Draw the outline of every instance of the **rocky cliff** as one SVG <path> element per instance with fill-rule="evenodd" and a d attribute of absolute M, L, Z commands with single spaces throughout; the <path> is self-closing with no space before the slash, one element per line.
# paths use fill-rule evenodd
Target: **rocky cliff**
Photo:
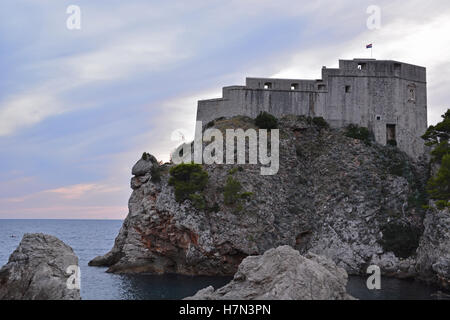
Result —
<path fill-rule="evenodd" d="M 91 261 L 90 265 L 109 265 L 109 272 L 134 272 L 177 273 L 195 275 L 233 275 L 244 257 L 261 254 L 267 250 L 282 245 L 289 245 L 303 253 L 310 252 L 326 256 L 351 274 L 364 274 L 369 264 L 379 264 L 385 274 L 402 277 L 417 276 L 416 253 L 423 230 L 425 213 L 421 205 L 428 203 L 423 187 L 427 178 L 427 166 L 413 160 L 393 146 L 381 146 L 366 139 L 350 138 L 344 129 L 329 129 L 325 124 L 302 117 L 289 116 L 280 119 L 280 170 L 275 176 L 260 176 L 260 165 L 202 165 L 208 176 L 206 188 L 191 199 L 177 202 L 174 192 L 174 186 L 169 184 L 169 170 L 173 164 L 160 165 L 152 155 L 143 156 L 133 168 L 131 183 L 133 191 L 129 201 L 129 213 L 110 252 Z M 253 119 L 236 117 L 231 119 L 218 120 L 210 124 L 223 131 L 227 128 L 256 128 Z M 231 202 L 226 200 L 230 182 L 239 190 Z"/>
<path fill-rule="evenodd" d="M 223 287 L 216 290 L 211 286 L 201 290 L 194 296 L 185 299 L 189 300 L 341 300 L 354 299 L 346 293 L 347 275 L 344 269 L 338 267 L 330 260 L 310 253 L 302 257 L 299 252 L 288 246 L 281 246 L 275 249 L 270 249 L 260 256 L 249 256 L 242 261 L 232 281 Z"/>
<path fill-rule="evenodd" d="M 417 252 L 417 265 L 418 277 L 428 282 L 435 283 L 446 290 L 450 289 L 450 213 L 448 208 L 440 210 L 434 207 L 431 208 L 424 221 L 424 225 L 425 229 Z"/>
<path fill-rule="evenodd" d="M 67 284 L 70 275 L 66 273 L 68 266 L 78 266 L 78 259 L 71 248 L 55 237 L 48 235 L 37 233 L 39 234 L 25 234 L 21 242 L 15 251 L 11 255 L 7 264 L 0 269 L 0 300 L 80 300 L 80 289 L 68 289 Z"/>

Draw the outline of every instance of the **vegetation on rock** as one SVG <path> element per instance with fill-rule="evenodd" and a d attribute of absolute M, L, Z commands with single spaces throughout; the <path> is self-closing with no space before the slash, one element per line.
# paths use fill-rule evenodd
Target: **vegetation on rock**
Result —
<path fill-rule="evenodd" d="M 450 109 L 448 109 L 445 114 L 441 116 L 443 120 L 434 126 L 430 126 L 422 137 L 426 141 L 425 145 L 434 147 L 431 153 L 433 162 L 440 163 L 440 167 L 435 176 L 430 178 L 427 184 L 427 190 L 431 199 L 436 200 L 436 205 L 439 209 L 443 209 L 446 207 L 450 207 L 450 147 L 449 143 L 450 133 Z"/>
<path fill-rule="evenodd" d="M 345 135 L 348 137 L 364 141 L 365 142 L 369 142 L 370 134 L 368 128 L 359 126 L 354 124 L 351 124 L 346 127 Z"/>
<path fill-rule="evenodd" d="M 323 117 L 313 117 L 311 121 L 312 123 L 312 124 L 321 129 L 325 129 L 329 128 L 329 125 Z"/>
<path fill-rule="evenodd" d="M 440 162 L 445 154 L 450 154 L 450 146 L 448 141 L 450 137 L 450 109 L 448 109 L 445 114 L 441 116 L 443 120 L 434 126 L 430 125 L 426 132 L 422 137 L 426 141 L 425 145 L 435 147 L 431 153 L 433 157 L 433 161 Z"/>
<path fill-rule="evenodd" d="M 433 177 L 428 181 L 427 190 L 429 194 L 431 199 L 437 200 L 436 204 L 440 210 L 446 207 L 450 207 L 450 153 L 443 156 L 441 161 L 441 165 L 435 177 Z"/>
<path fill-rule="evenodd" d="M 392 251 L 397 257 L 402 258 L 406 258 L 414 254 L 419 245 L 420 237 L 422 233 L 420 229 L 416 227 L 410 225 L 398 223 L 391 223 L 386 225 L 382 231 L 383 236 L 380 242 L 382 246 L 385 251 Z"/>
<path fill-rule="evenodd" d="M 261 129 L 274 129 L 278 128 L 278 119 L 272 115 L 266 112 L 261 112 L 255 119 L 255 124 Z"/>
<path fill-rule="evenodd" d="M 236 203 L 240 198 L 240 193 L 239 193 L 242 189 L 242 187 L 239 181 L 235 180 L 232 176 L 228 176 L 225 187 L 224 188 L 224 203 L 227 205 L 231 205 L 236 204 Z"/>
<path fill-rule="evenodd" d="M 202 165 L 198 164 L 190 163 L 182 163 L 171 168 L 169 172 L 171 177 L 169 179 L 169 185 L 174 186 L 175 192 L 175 198 L 177 202 L 182 202 L 187 199 L 191 199 L 191 201 L 193 196 L 195 202 L 199 202 L 197 197 L 193 195 L 204 190 L 208 181 L 208 173 L 203 169 Z"/>

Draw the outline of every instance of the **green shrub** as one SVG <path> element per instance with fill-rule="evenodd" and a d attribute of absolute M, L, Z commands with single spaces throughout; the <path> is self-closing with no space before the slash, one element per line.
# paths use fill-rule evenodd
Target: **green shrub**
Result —
<path fill-rule="evenodd" d="M 193 206 L 198 210 L 204 210 L 206 207 L 206 202 L 204 196 L 201 194 L 191 194 L 190 193 L 189 198 L 191 201 Z"/>
<path fill-rule="evenodd" d="M 218 203 L 219 202 L 215 202 L 213 206 L 212 207 L 208 207 L 207 210 L 207 211 L 212 212 L 218 212 L 220 211 L 220 207 Z"/>
<path fill-rule="evenodd" d="M 312 124 L 313 124 L 318 127 L 318 128 L 323 129 L 329 128 L 329 125 L 323 117 L 316 117 L 312 118 Z"/>
<path fill-rule="evenodd" d="M 370 133 L 368 129 L 364 127 L 358 127 L 360 126 L 353 124 L 351 124 L 346 127 L 345 135 L 348 137 L 368 142 L 370 137 Z"/>
<path fill-rule="evenodd" d="M 422 137 L 426 141 L 424 145 L 431 146 L 436 146 L 431 153 L 433 157 L 432 160 L 435 161 L 440 162 L 443 156 L 450 153 L 450 146 L 448 142 L 450 138 L 450 109 L 448 109 L 445 114 L 441 116 L 443 120 L 434 126 L 430 126 Z"/>
<path fill-rule="evenodd" d="M 238 181 L 234 179 L 230 176 L 228 176 L 225 187 L 224 188 L 224 203 L 227 205 L 231 205 L 236 204 L 240 196 L 239 192 L 241 191 L 242 187 L 239 181 Z"/>
<path fill-rule="evenodd" d="M 277 118 L 270 114 L 266 112 L 261 112 L 255 119 L 255 124 L 261 129 L 274 129 L 278 128 L 278 122 Z"/>
<path fill-rule="evenodd" d="M 405 175 L 405 171 L 406 165 L 407 167 L 406 161 L 402 160 L 396 161 L 394 160 L 390 166 L 389 165 L 388 171 L 390 174 L 402 177 Z"/>
<path fill-rule="evenodd" d="M 429 195 L 431 199 L 437 200 L 448 201 L 450 200 L 450 153 L 443 156 L 441 161 L 441 165 L 435 177 L 430 178 L 427 185 L 427 190 Z"/>
<path fill-rule="evenodd" d="M 421 230 L 418 228 L 413 226 L 396 223 L 392 223 L 385 226 L 382 231 L 383 235 L 382 240 L 380 241 L 384 251 L 392 251 L 397 257 L 402 258 L 406 258 L 414 254 L 418 247 L 421 234 Z"/>
<path fill-rule="evenodd" d="M 200 164 L 189 163 L 191 164 L 182 163 L 171 168 L 169 172 L 171 176 L 169 179 L 169 185 L 174 186 L 175 191 L 175 195 L 176 201 L 181 202 L 185 200 L 190 198 L 191 195 L 197 192 L 203 191 L 206 186 L 208 179 L 208 173 L 204 170 Z"/>
<path fill-rule="evenodd" d="M 238 167 L 235 167 L 231 169 L 228 171 L 228 174 L 232 175 L 238 171 Z"/>
<path fill-rule="evenodd" d="M 161 170 L 159 166 L 160 165 L 154 164 L 151 168 L 150 170 L 151 174 L 151 181 L 154 182 L 160 182 L 161 180 Z"/>
<path fill-rule="evenodd" d="M 448 207 L 449 209 L 450 207 L 450 201 L 443 200 L 439 200 L 435 202 L 437 208 L 441 210 L 442 210 Z"/>
<path fill-rule="evenodd" d="M 433 160 L 439 162 L 441 161 L 444 156 L 445 155 L 450 154 L 450 146 L 448 142 L 448 140 L 442 140 L 441 142 L 437 144 L 433 150 L 431 152 L 432 157 L 433 155 Z"/>
<path fill-rule="evenodd" d="M 240 197 L 243 199 L 249 199 L 253 196 L 253 192 L 244 192 L 240 194 Z"/>

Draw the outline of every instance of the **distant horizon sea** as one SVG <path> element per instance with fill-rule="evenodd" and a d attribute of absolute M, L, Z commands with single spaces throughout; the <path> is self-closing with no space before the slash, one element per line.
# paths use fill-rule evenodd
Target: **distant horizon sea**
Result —
<path fill-rule="evenodd" d="M 0 219 L 0 267 L 6 264 L 11 253 L 16 249 L 25 233 L 43 233 L 55 236 L 73 248 L 78 257 L 81 270 L 81 295 L 83 300 L 108 300 L 177 299 L 181 299 L 194 294 L 199 290 L 211 285 L 216 289 L 228 283 L 233 277 L 186 276 L 170 274 L 164 275 L 141 274 L 137 275 L 125 275 L 106 273 L 106 267 L 89 267 L 88 262 L 95 257 L 107 253 L 112 247 L 124 220 L 103 220 L 63 219 Z M 347 292 L 360 299 L 436 299 L 437 287 L 428 286 L 420 282 L 394 279 L 382 277 L 381 290 L 368 290 L 365 283 L 367 278 L 356 276 L 350 276 L 347 288 Z"/>

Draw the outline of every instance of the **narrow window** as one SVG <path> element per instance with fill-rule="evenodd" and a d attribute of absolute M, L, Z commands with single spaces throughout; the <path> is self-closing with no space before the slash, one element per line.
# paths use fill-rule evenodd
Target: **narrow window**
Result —
<path fill-rule="evenodd" d="M 376 120 L 380 121 L 381 120 L 381 116 L 379 115 L 377 115 L 376 118 Z"/>
<path fill-rule="evenodd" d="M 345 88 L 345 92 L 348 93 L 350 92 L 351 88 L 351 86 L 350 85 L 346 85 Z"/>
<path fill-rule="evenodd" d="M 298 90 L 298 84 L 297 83 L 293 83 L 292 85 L 291 83 L 291 90 Z"/>
<path fill-rule="evenodd" d="M 366 63 L 358 63 L 358 68 L 357 66 L 358 70 L 365 70 L 366 68 Z"/>
<path fill-rule="evenodd" d="M 407 91 L 408 97 L 408 101 L 413 102 L 415 102 L 416 98 L 416 88 L 414 84 L 409 84 L 407 88 L 408 92 Z"/>
<path fill-rule="evenodd" d="M 326 88 L 327 87 L 323 84 L 319 84 L 318 86 L 318 90 L 325 90 Z"/>
<path fill-rule="evenodd" d="M 264 89 L 271 89 L 272 87 L 272 83 L 268 82 L 267 81 L 264 85 Z"/>

